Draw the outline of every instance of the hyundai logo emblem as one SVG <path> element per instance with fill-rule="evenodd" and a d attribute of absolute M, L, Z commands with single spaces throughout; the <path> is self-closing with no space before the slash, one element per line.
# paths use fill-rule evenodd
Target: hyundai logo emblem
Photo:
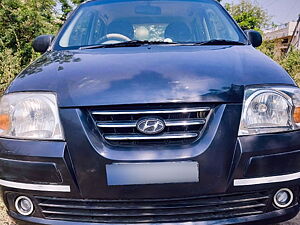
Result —
<path fill-rule="evenodd" d="M 145 118 L 138 121 L 136 126 L 138 130 L 142 133 L 147 134 L 157 134 L 163 131 L 165 127 L 165 125 L 164 121 L 158 118 Z"/>

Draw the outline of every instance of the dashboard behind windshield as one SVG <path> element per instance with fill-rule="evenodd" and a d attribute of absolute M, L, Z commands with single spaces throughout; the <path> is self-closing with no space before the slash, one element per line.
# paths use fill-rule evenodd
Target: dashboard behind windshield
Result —
<path fill-rule="evenodd" d="M 247 43 L 247 40 L 243 33 L 220 5 L 212 0 L 184 1 L 177 0 L 129 1 L 103 1 L 88 2 L 80 6 L 73 14 L 63 28 L 58 37 L 54 47 L 60 49 L 74 49 L 87 46 L 111 44 L 132 41 L 132 40 L 160 42 L 193 43 L 204 42 L 217 39 Z"/>

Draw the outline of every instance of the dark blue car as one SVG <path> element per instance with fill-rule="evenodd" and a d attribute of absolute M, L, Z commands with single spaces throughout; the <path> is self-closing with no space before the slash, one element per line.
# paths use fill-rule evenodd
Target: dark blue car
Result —
<path fill-rule="evenodd" d="M 10 85 L 0 102 L 0 182 L 2 195 L 10 216 L 20 222 L 57 225 L 131 224 L 233 224 L 254 223 L 265 224 L 287 220 L 295 216 L 299 210 L 300 154 L 300 90 L 284 69 L 254 48 L 261 44 L 261 37 L 258 32 L 250 30 L 243 31 L 217 1 L 209 0 L 91 0 L 79 6 L 70 16 L 56 37 L 48 35 L 38 37 L 33 44 L 35 50 L 44 54 L 22 72 Z"/>

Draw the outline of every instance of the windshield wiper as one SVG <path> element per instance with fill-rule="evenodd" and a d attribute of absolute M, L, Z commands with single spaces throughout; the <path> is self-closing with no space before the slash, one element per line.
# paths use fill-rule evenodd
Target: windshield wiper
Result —
<path fill-rule="evenodd" d="M 106 48 L 125 47 L 137 47 L 145 45 L 246 45 L 245 43 L 236 41 L 219 39 L 214 39 L 212 40 L 206 41 L 204 42 L 188 43 L 169 42 L 163 41 L 156 41 L 142 40 L 144 41 L 138 40 L 134 40 L 117 43 L 111 44 L 102 44 L 89 46 L 85 46 L 80 48 L 82 50 L 87 49 Z"/>
<path fill-rule="evenodd" d="M 127 41 L 118 43 L 110 44 L 102 44 L 90 46 L 86 46 L 79 48 L 82 49 L 88 49 L 105 48 L 123 47 L 137 47 L 145 45 L 175 45 L 179 43 L 174 42 L 156 41 L 149 41 L 145 40 L 143 41 L 137 40 L 133 40 L 131 41 Z"/>
<path fill-rule="evenodd" d="M 213 39 L 208 41 L 202 42 L 198 42 L 192 44 L 194 45 L 246 45 L 245 43 L 236 41 L 221 39 Z"/>

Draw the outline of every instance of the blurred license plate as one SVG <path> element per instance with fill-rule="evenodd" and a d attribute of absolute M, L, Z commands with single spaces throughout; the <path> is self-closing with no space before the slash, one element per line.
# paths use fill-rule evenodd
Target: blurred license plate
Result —
<path fill-rule="evenodd" d="M 108 185 L 126 185 L 149 184 L 177 183 L 184 183 L 199 182 L 199 169 L 198 162 L 188 161 L 184 161 L 180 162 L 175 162 L 141 163 L 118 163 L 114 164 L 106 165 L 107 181 Z"/>

